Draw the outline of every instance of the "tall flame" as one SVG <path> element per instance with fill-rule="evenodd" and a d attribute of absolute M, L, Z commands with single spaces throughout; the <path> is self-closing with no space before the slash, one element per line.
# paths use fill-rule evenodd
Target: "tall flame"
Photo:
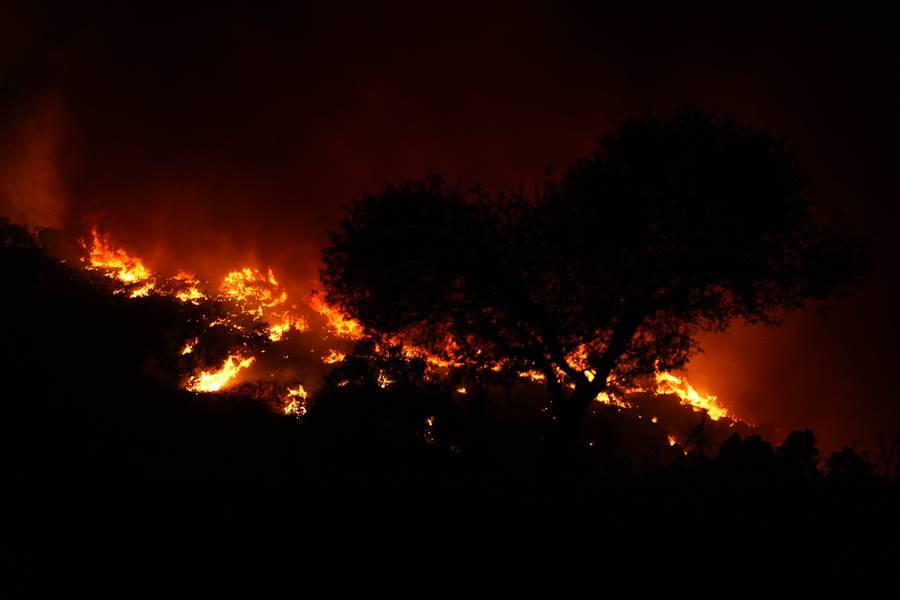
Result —
<path fill-rule="evenodd" d="M 100 234 L 95 226 L 91 231 L 92 244 L 88 249 L 86 242 L 81 244 L 88 250 L 89 268 L 104 271 L 109 277 L 114 278 L 126 284 L 133 284 L 148 280 L 153 273 L 145 266 L 140 258 L 130 256 L 123 248 L 113 248 L 108 237 Z M 144 293 L 138 295 L 146 295 L 152 287 L 152 284 Z"/>

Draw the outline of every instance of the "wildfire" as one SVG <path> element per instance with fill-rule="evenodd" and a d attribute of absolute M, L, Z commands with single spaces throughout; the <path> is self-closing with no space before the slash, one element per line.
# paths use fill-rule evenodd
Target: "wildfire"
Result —
<path fill-rule="evenodd" d="M 269 326 L 269 339 L 274 342 L 279 341 L 292 329 L 298 331 L 307 331 L 308 325 L 304 318 L 295 316 L 285 312 L 281 317 L 280 321 Z"/>
<path fill-rule="evenodd" d="M 181 288 L 175 292 L 175 297 L 183 302 L 191 302 L 197 305 L 201 299 L 205 299 L 206 295 L 199 289 L 199 280 L 192 274 L 180 270 L 176 275 L 172 277 L 173 281 L 178 283 Z"/>
<path fill-rule="evenodd" d="M 130 296 L 132 298 L 144 297 L 148 296 L 153 289 L 154 289 L 155 285 L 152 281 L 148 281 L 139 287 L 131 291 Z"/>
<path fill-rule="evenodd" d="M 221 295 L 238 303 L 245 312 L 253 313 L 262 318 L 266 310 L 280 305 L 286 302 L 288 294 L 282 290 L 279 294 L 278 285 L 271 268 L 266 275 L 255 269 L 246 267 L 239 270 L 229 272 L 225 277 L 220 289 Z"/>
<path fill-rule="evenodd" d="M 325 303 L 319 295 L 314 295 L 311 300 L 310 307 L 324 317 L 333 331 L 337 334 L 352 340 L 360 339 L 363 335 L 363 326 L 357 321 L 344 315 L 342 311 Z"/>
<path fill-rule="evenodd" d="M 283 410 L 286 415 L 293 415 L 299 418 L 307 413 L 306 401 L 308 398 L 308 393 L 302 385 L 298 384 L 295 388 L 288 387 L 284 398 L 285 404 Z"/>
<path fill-rule="evenodd" d="M 255 357 L 243 357 L 239 355 L 229 355 L 224 362 L 221 368 L 215 371 L 203 371 L 198 375 L 190 379 L 187 386 L 187 390 L 198 392 L 215 392 L 220 390 L 227 386 L 237 375 L 241 370 L 247 368 L 255 361 Z"/>
<path fill-rule="evenodd" d="M 111 278 L 115 278 L 125 284 L 134 284 L 148 280 L 152 274 L 144 265 L 140 258 L 130 256 L 123 248 L 113 248 L 108 237 L 101 235 L 95 226 L 91 231 L 92 244 L 89 249 L 86 243 L 82 241 L 82 245 L 89 253 L 89 268 L 102 271 Z M 138 295 L 147 295 L 153 284 L 143 293 Z M 133 293 L 132 297 L 136 297 Z"/>
<path fill-rule="evenodd" d="M 719 405 L 715 395 L 701 394 L 695 390 L 685 378 L 679 377 L 667 372 L 656 372 L 657 394 L 675 394 L 680 398 L 683 405 L 689 405 L 696 411 L 706 411 L 711 419 L 716 420 L 728 416 L 727 411 Z"/>
<path fill-rule="evenodd" d="M 237 317 L 249 317 L 257 322 L 264 321 L 269 341 L 279 342 L 291 331 L 307 331 L 309 327 L 305 312 L 297 312 L 297 306 L 288 304 L 288 293 L 281 287 L 271 267 L 264 270 L 247 266 L 230 271 L 224 277 L 218 290 L 211 294 L 204 291 L 198 278 L 185 270 L 167 278 L 156 276 L 140 259 L 113 244 L 108 236 L 92 228 L 89 244 L 81 242 L 87 251 L 86 268 L 99 271 L 123 284 L 115 293 L 126 293 L 134 299 L 152 294 L 169 295 L 181 301 L 196 304 L 210 297 L 225 301 L 228 313 L 207 322 L 207 326 L 225 325 L 240 330 L 243 326 Z M 625 393 L 642 391 L 676 395 L 682 404 L 696 411 L 704 411 L 715 421 L 729 415 L 714 396 L 697 392 L 686 379 L 664 371 L 655 373 L 655 389 L 623 389 Z M 217 370 L 203 370 L 186 380 L 185 389 L 196 392 L 217 392 L 233 384 L 241 371 L 251 366 L 257 359 L 243 349 L 230 354 Z M 339 308 L 327 304 L 319 294 L 312 294 L 302 307 L 324 317 L 327 328 L 335 335 L 349 342 L 364 337 L 364 328 L 359 322 L 349 317 Z M 453 339 L 448 339 L 444 354 L 440 357 L 415 346 L 403 345 L 403 352 L 407 359 L 424 360 L 430 369 L 444 371 L 462 366 Z M 306 413 L 307 390 L 300 384 L 288 388 L 281 397 L 284 413 L 300 417 Z M 590 369 L 586 350 L 581 348 L 566 358 L 591 381 L 597 375 Z M 633 408 L 620 393 L 601 392 L 595 400 L 621 409 Z M 346 357 L 343 352 L 333 348 L 320 358 L 323 364 L 330 365 L 342 362 Z M 519 372 L 521 378 L 537 383 L 545 382 L 545 373 L 534 370 Z M 198 337 L 185 342 L 180 355 L 191 355 L 201 341 Z M 377 384 L 384 389 L 394 382 L 383 372 L 379 370 Z M 432 438 L 434 417 L 426 419 L 425 440 Z M 462 396 L 468 392 L 464 386 L 454 390 Z M 669 445 L 678 443 L 674 435 L 668 435 Z M 497 364 L 493 370 L 502 370 L 503 364 Z M 565 375 L 559 370 L 558 375 L 565 380 Z M 654 416 L 650 422 L 659 423 Z"/>
<path fill-rule="evenodd" d="M 334 364 L 343 361 L 346 357 L 346 355 L 336 350 L 332 349 L 322 358 L 323 363 L 328 364 Z"/>

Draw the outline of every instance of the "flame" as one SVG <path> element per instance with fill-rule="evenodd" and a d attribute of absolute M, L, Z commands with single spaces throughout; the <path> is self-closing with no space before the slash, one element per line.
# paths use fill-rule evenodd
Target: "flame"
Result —
<path fill-rule="evenodd" d="M 82 245 L 89 253 L 89 268 L 104 271 L 108 277 L 117 279 L 126 284 L 132 284 L 145 281 L 151 277 L 152 273 L 143 263 L 140 258 L 130 256 L 123 248 L 113 248 L 108 237 L 100 234 L 95 226 L 91 231 L 91 245 L 89 249 L 86 243 L 82 241 Z M 148 288 L 143 295 L 150 293 Z"/>
<path fill-rule="evenodd" d="M 390 379 L 383 371 L 379 371 L 377 379 L 377 383 L 381 388 L 385 388 L 392 384 L 395 380 Z"/>
<path fill-rule="evenodd" d="M 240 305 L 243 311 L 255 314 L 259 317 L 263 317 L 265 309 L 276 307 L 287 301 L 287 292 L 278 292 L 278 284 L 271 269 L 265 275 L 255 268 L 245 267 L 239 270 L 227 273 L 220 288 L 220 294 Z"/>
<path fill-rule="evenodd" d="M 356 340 L 363 337 L 363 326 L 357 321 L 348 317 L 339 309 L 326 304 L 320 296 L 317 294 L 311 298 L 310 307 L 325 318 L 330 328 L 337 334 L 348 338 L 351 340 Z"/>
<path fill-rule="evenodd" d="M 519 373 L 520 377 L 529 379 L 533 382 L 543 382 L 545 379 L 545 375 L 539 371 L 533 370 L 523 372 Z"/>
<path fill-rule="evenodd" d="M 716 420 L 728 416 L 727 411 L 718 404 L 716 395 L 701 394 L 695 390 L 685 378 L 676 376 L 664 371 L 656 373 L 657 394 L 676 394 L 681 400 L 681 404 L 691 406 L 696 412 L 706 411 L 711 419 Z"/>
<path fill-rule="evenodd" d="M 328 364 L 334 364 L 342 361 L 346 358 L 345 354 L 333 349 L 331 349 L 327 355 L 322 358 L 323 363 Z"/>
<path fill-rule="evenodd" d="M 283 409 L 285 415 L 293 415 L 299 418 L 305 415 L 307 411 L 306 401 L 308 398 L 308 393 L 302 385 L 298 384 L 295 388 L 288 387 L 284 397 L 285 405 Z"/>
<path fill-rule="evenodd" d="M 183 302 L 190 302 L 194 304 L 199 304 L 199 300 L 207 298 L 206 296 L 198 287 L 200 282 L 198 278 L 191 273 L 180 271 L 175 275 L 171 279 L 179 284 L 183 287 L 174 293 L 175 297 Z"/>
<path fill-rule="evenodd" d="M 242 327 L 236 317 L 241 315 L 269 322 L 266 326 L 269 340 L 278 343 L 290 330 L 307 331 L 309 326 L 306 317 L 296 311 L 297 307 L 287 305 L 288 297 L 271 268 L 262 270 L 248 265 L 226 273 L 216 294 L 217 299 L 226 300 L 231 312 L 207 323 L 209 327 L 224 324 L 238 329 Z M 202 289 L 200 280 L 192 273 L 181 271 L 165 279 L 159 279 L 139 258 L 116 246 L 95 227 L 91 230 L 90 243 L 80 242 L 89 254 L 84 260 L 86 268 L 99 271 L 123 284 L 115 293 L 127 293 L 131 298 L 145 297 L 151 294 L 170 295 L 183 302 L 197 304 L 210 296 Z M 697 411 L 705 411 L 713 421 L 729 415 L 718 402 L 716 396 L 697 392 L 686 379 L 664 371 L 655 373 L 655 389 L 627 388 L 621 392 L 649 391 L 658 394 L 673 394 L 678 396 L 681 403 Z M 195 392 L 217 392 L 233 384 L 239 372 L 253 364 L 256 358 L 236 351 L 227 357 L 219 369 L 200 372 L 186 381 L 185 388 Z M 332 333 L 348 341 L 358 340 L 364 336 L 364 328 L 359 322 L 349 317 L 338 307 L 328 305 L 320 294 L 312 294 L 305 307 L 321 315 Z M 453 339 L 447 339 L 445 351 L 439 356 L 417 347 L 406 345 L 402 349 L 406 359 L 423 359 L 430 369 L 452 369 L 464 365 Z M 307 392 L 302 385 L 288 388 L 282 397 L 284 413 L 300 416 L 306 413 Z M 588 353 L 583 346 L 566 357 L 591 382 L 597 374 L 589 368 Z M 601 392 L 595 400 L 621 409 L 631 407 L 620 393 Z M 321 359 L 328 366 L 343 361 L 346 354 L 331 348 Z M 544 382 L 545 374 L 536 370 L 519 372 L 519 377 L 535 382 Z M 182 355 L 192 354 L 199 340 L 195 338 L 186 342 L 181 351 Z M 433 416 L 426 420 L 425 440 L 433 443 Z M 394 382 L 383 372 L 378 372 L 377 384 L 384 389 Z M 678 442 L 673 435 L 668 435 L 670 446 Z M 467 394 L 466 387 L 458 387 L 456 393 Z M 504 364 L 498 363 L 492 369 L 501 371 Z M 346 380 L 338 383 L 339 387 L 346 385 Z M 659 423 L 654 416 L 650 422 Z M 571 380 L 568 387 L 575 387 Z"/>
<path fill-rule="evenodd" d="M 669 446 L 674 446 L 677 444 L 677 440 L 675 436 L 670 434 L 666 436 L 669 444 Z"/>
<path fill-rule="evenodd" d="M 428 416 L 425 420 L 425 427 L 423 431 L 423 438 L 426 443 L 432 445 L 436 443 L 436 439 L 434 435 L 435 416 Z"/>
<path fill-rule="evenodd" d="M 241 370 L 250 366 L 256 359 L 251 356 L 246 358 L 239 355 L 229 355 L 224 362 L 221 368 L 215 371 L 202 371 L 199 375 L 192 377 L 186 386 L 188 390 L 196 392 L 215 392 L 220 390 L 227 386 L 237 375 Z"/>
<path fill-rule="evenodd" d="M 269 339 L 274 342 L 282 340 L 284 336 L 292 329 L 298 331 L 307 331 L 308 325 L 304 318 L 295 316 L 286 312 L 281 317 L 280 322 L 269 325 Z"/>
<path fill-rule="evenodd" d="M 148 296 L 151 291 L 155 288 L 155 283 L 149 280 L 139 287 L 131 291 L 130 296 L 132 298 L 144 297 Z"/>

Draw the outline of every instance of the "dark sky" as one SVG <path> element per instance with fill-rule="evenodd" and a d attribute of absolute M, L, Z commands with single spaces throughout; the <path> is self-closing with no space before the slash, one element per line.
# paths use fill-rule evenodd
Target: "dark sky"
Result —
<path fill-rule="evenodd" d="M 792 9 L 749 2 L 740 10 L 715 4 L 661 8 L 640 2 L 618 9 L 591 3 L 432 3 L 306 6 L 253 3 L 186 8 L 183 3 L 28 3 L 4 5 L 0 19 L 0 127 L 3 132 L 0 210 L 18 220 L 79 230 L 87 220 L 100 218 L 117 237 L 156 264 L 188 267 L 212 277 L 238 262 L 253 261 L 290 275 L 296 286 L 312 286 L 325 233 L 349 199 L 404 176 L 417 177 L 432 167 L 466 183 L 478 181 L 493 189 L 536 180 L 550 166 L 560 169 L 592 149 L 593 141 L 621 117 L 690 104 L 732 110 L 743 120 L 781 133 L 797 150 L 811 182 L 810 193 L 822 218 L 855 229 L 875 247 L 875 267 L 864 289 L 853 297 L 830 304 L 828 319 L 814 312 L 789 318 L 778 331 L 738 326 L 730 335 L 706 338 L 707 354 L 691 363 L 690 378 L 750 421 L 788 428 L 811 426 L 828 448 L 855 438 L 871 445 L 876 431 L 900 432 L 900 406 L 894 385 L 898 357 L 897 213 L 896 142 L 900 133 L 898 47 L 887 13 L 819 2 Z"/>

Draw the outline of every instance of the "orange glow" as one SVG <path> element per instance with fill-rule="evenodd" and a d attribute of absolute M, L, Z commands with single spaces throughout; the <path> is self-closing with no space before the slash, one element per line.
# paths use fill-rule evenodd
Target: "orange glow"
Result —
<path fill-rule="evenodd" d="M 346 357 L 346 355 L 336 350 L 331 349 L 326 356 L 323 357 L 323 363 L 328 364 L 334 364 L 343 361 Z"/>
<path fill-rule="evenodd" d="M 174 276 L 161 280 L 139 259 L 113 243 L 95 228 L 91 230 L 91 245 L 81 242 L 87 251 L 86 268 L 99 271 L 123 284 L 115 293 L 125 293 L 133 298 L 169 294 L 181 301 L 196 304 L 210 296 L 225 301 L 228 313 L 206 323 L 210 327 L 224 325 L 240 330 L 246 326 L 237 317 L 249 317 L 257 322 L 265 320 L 267 336 L 271 342 L 279 342 L 291 331 L 308 331 L 307 310 L 311 310 L 324 317 L 327 329 L 343 341 L 355 341 L 365 336 L 362 324 L 346 315 L 339 307 L 328 305 L 318 293 L 309 297 L 300 311 L 288 304 L 288 295 L 271 268 L 263 270 L 248 265 L 227 272 L 216 294 L 206 293 L 196 275 L 186 271 L 178 271 Z M 625 400 L 628 393 L 640 391 L 676 395 L 682 404 L 696 411 L 704 411 L 715 421 L 729 415 L 714 395 L 698 393 L 686 379 L 667 372 L 656 372 L 654 389 L 624 388 L 621 393 L 600 392 L 595 399 L 620 410 L 633 407 Z M 203 370 L 186 381 L 185 388 L 195 392 L 217 392 L 232 386 L 240 373 L 254 363 L 255 358 L 242 351 L 234 351 L 217 370 Z M 459 358 L 459 347 L 449 338 L 440 356 L 414 346 L 404 345 L 402 351 L 406 358 L 424 360 L 431 374 L 440 377 L 448 370 L 463 366 L 464 358 Z M 302 385 L 288 388 L 282 397 L 284 413 L 299 416 L 305 415 L 308 395 Z M 591 382 L 597 374 L 590 368 L 586 348 L 579 348 L 566 359 Z M 346 360 L 346 354 L 332 347 L 321 359 L 326 366 Z M 535 370 L 519 372 L 521 378 L 537 383 L 545 382 L 545 373 Z M 376 383 L 384 389 L 395 382 L 379 370 Z M 200 340 L 193 338 L 181 350 L 181 356 L 193 353 Z M 426 420 L 425 438 L 433 444 L 433 416 Z M 576 384 L 557 369 L 557 374 L 568 388 Z M 464 386 L 454 390 L 461 395 L 468 393 Z M 502 362 L 491 367 L 497 371 L 504 369 Z M 676 444 L 676 437 L 668 435 L 670 445 Z M 658 419 L 652 416 L 651 423 L 658 423 Z M 401 344 L 398 339 L 390 344 Z M 338 386 L 348 385 L 343 380 Z"/>
<path fill-rule="evenodd" d="M 226 358 L 221 368 L 215 371 L 203 371 L 198 375 L 191 378 L 186 386 L 188 390 L 198 392 L 215 392 L 221 390 L 230 384 L 241 370 L 247 368 L 255 361 L 254 357 L 242 357 L 238 355 L 231 355 Z"/>
<path fill-rule="evenodd" d="M 288 387 L 284 398 L 285 404 L 283 410 L 285 415 L 293 415 L 298 418 L 304 416 L 307 411 L 307 407 L 306 402 L 308 398 L 308 393 L 302 385 L 299 384 L 293 388 Z"/>
<path fill-rule="evenodd" d="M 379 371 L 377 382 L 380 388 L 387 388 L 391 384 L 395 381 L 386 376 L 383 371 Z"/>
<path fill-rule="evenodd" d="M 89 248 L 82 240 L 82 245 L 88 252 L 89 264 L 88 268 L 103 271 L 108 277 L 117 279 L 126 284 L 132 284 L 145 281 L 151 277 L 151 272 L 144 265 L 140 258 L 130 256 L 123 248 L 113 248 L 108 236 L 102 236 L 95 226 L 91 232 L 91 244 Z"/>
<path fill-rule="evenodd" d="M 270 325 L 268 330 L 269 332 L 269 339 L 272 341 L 279 341 L 291 330 L 301 331 L 306 331 L 308 327 L 306 320 L 301 317 L 297 317 L 288 313 L 284 313 L 281 317 L 280 321 Z"/>
<path fill-rule="evenodd" d="M 139 287 L 131 291 L 130 296 L 132 298 L 144 297 L 148 296 L 151 291 L 155 288 L 155 283 L 148 281 Z"/>
<path fill-rule="evenodd" d="M 728 416 L 727 411 L 718 404 L 716 395 L 701 394 L 695 390 L 685 378 L 676 376 L 666 372 L 656 372 L 657 394 L 676 394 L 681 400 L 681 404 L 691 406 L 696 412 L 706 411 L 711 419 L 716 420 Z"/>
<path fill-rule="evenodd" d="M 429 444 L 436 444 L 436 439 L 434 435 L 435 416 L 430 416 L 425 419 L 425 428 L 423 432 L 423 437 L 425 442 Z"/>
<path fill-rule="evenodd" d="M 346 337 L 351 340 L 360 339 L 363 335 L 363 326 L 357 321 L 348 317 L 339 309 L 326 304 L 319 295 L 313 295 L 310 302 L 311 308 L 323 316 L 334 333 Z"/>
<path fill-rule="evenodd" d="M 288 299 L 285 291 L 278 293 L 278 284 L 270 268 L 266 276 L 257 269 L 245 267 L 239 270 L 229 272 L 225 277 L 220 288 L 220 293 L 227 298 L 238 303 L 245 312 L 255 313 L 258 317 L 262 318 L 265 309 L 281 305 Z"/>

